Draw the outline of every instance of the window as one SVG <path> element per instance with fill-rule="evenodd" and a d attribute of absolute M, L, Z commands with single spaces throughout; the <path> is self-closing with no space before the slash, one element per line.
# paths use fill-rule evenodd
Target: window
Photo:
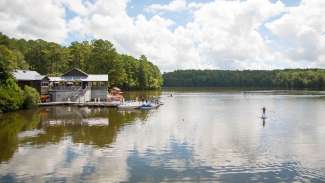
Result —
<path fill-rule="evenodd" d="M 41 86 L 48 86 L 49 83 L 47 82 L 41 82 Z"/>

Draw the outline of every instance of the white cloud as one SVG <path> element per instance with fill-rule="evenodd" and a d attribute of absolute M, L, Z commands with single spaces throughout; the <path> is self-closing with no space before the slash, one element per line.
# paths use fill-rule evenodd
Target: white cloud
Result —
<path fill-rule="evenodd" d="M 286 44 L 287 48 L 284 52 L 291 60 L 300 61 L 305 61 L 309 62 L 309 65 L 320 66 L 325 63 L 324 59 L 325 55 L 325 18 L 323 15 L 325 11 L 325 1 L 309 0 L 305 0 L 301 2 L 300 6 L 296 7 L 289 8 L 287 13 L 281 17 L 281 18 L 267 24 L 267 26 L 273 34 L 282 40 L 282 44 Z"/>
<path fill-rule="evenodd" d="M 64 8 L 60 2 L 53 0 L 44 0 L 40 1 L 36 0 L 20 1 L 4 0 L 0 0 L 0 31 L 10 36 L 19 38 L 34 39 L 44 39 L 50 41 L 62 42 L 67 35 L 66 23 L 64 18 L 65 14 Z"/>
<path fill-rule="evenodd" d="M 68 21 L 68 22 L 67 26 L 70 32 L 75 32 L 84 33 L 83 26 L 83 21 L 80 17 L 76 17 L 72 19 Z"/>
<path fill-rule="evenodd" d="M 86 1 L 76 0 L 61 0 L 61 2 L 67 6 L 70 10 L 76 13 L 81 16 L 84 16 L 88 14 L 89 12 L 88 5 L 89 7 L 90 3 Z"/>
<path fill-rule="evenodd" d="M 176 12 L 183 11 L 187 9 L 187 4 L 186 0 L 173 0 L 166 4 L 153 4 L 146 7 L 145 10 L 148 12 L 156 13 L 159 12 Z"/>
<path fill-rule="evenodd" d="M 264 60 L 269 51 L 262 38 L 256 29 L 268 18 L 281 12 L 284 4 L 280 3 L 273 4 L 267 1 L 254 1 L 244 2 L 220 1 L 199 5 L 194 13 L 194 20 L 185 26 L 179 26 L 173 31 L 169 28 L 175 22 L 157 15 L 149 19 L 141 15 L 134 18 L 128 16 L 126 12 L 127 1 L 125 1 L 118 6 L 119 11 L 110 14 L 109 10 L 113 9 L 113 4 L 105 3 L 98 1 L 91 6 L 91 12 L 87 18 L 84 18 L 84 28 L 94 35 L 97 38 L 104 38 L 112 41 L 120 51 L 128 53 L 137 56 L 141 54 L 145 54 L 164 71 L 186 68 L 244 68 L 252 65 L 239 62 L 245 60 L 250 63 L 258 59 L 261 63 L 254 68 L 264 68 L 266 64 Z M 248 42 L 251 46 L 246 46 Z"/>
<path fill-rule="evenodd" d="M 83 18 L 84 24 L 83 30 L 86 30 L 97 38 L 104 38 L 112 41 L 119 51 L 131 54 L 137 57 L 142 54 L 146 55 L 164 71 L 168 71 L 176 69 L 201 68 L 238 69 L 245 69 L 249 68 L 258 69 L 266 69 L 282 67 L 295 66 L 280 53 L 274 53 L 269 47 L 258 30 L 260 26 L 270 18 L 283 12 L 285 8 L 281 2 L 273 3 L 266 0 L 251 0 L 246 2 L 238 1 L 223 1 L 219 0 L 211 3 L 191 4 L 189 6 L 193 13 L 193 21 L 183 26 L 176 26 L 173 31 L 170 27 L 176 23 L 159 15 L 158 14 L 148 19 L 142 15 L 135 17 L 131 17 L 127 15 L 126 9 L 128 1 L 121 3 L 115 9 L 113 4 L 98 1 L 90 6 L 90 14 L 85 18 Z M 158 7 L 176 7 L 175 5 L 171 6 L 172 2 Z M 165 8 L 158 11 L 167 11 Z M 113 9 L 114 13 L 109 12 Z"/>
<path fill-rule="evenodd" d="M 198 10 L 194 12 L 194 21 L 186 25 L 186 29 L 192 33 L 191 37 L 197 42 L 198 48 L 202 62 L 207 64 L 214 68 L 229 69 L 242 68 L 253 68 L 257 69 L 266 68 L 268 57 L 272 57 L 271 52 L 258 30 L 263 23 L 271 17 L 283 12 L 284 6 L 281 2 L 274 4 L 268 1 L 254 0 L 250 1 L 216 1 L 201 6 Z"/>
<path fill-rule="evenodd" d="M 188 5 L 188 7 L 191 9 L 195 9 L 193 10 L 201 8 L 204 4 L 204 3 L 190 2 Z"/>

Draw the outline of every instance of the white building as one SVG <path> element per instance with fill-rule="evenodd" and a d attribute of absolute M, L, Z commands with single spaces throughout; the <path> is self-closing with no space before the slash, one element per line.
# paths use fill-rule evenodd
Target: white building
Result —
<path fill-rule="evenodd" d="M 49 88 L 48 92 L 49 96 L 49 100 L 52 102 L 70 101 L 77 102 L 85 102 L 97 100 L 103 101 L 107 99 L 108 90 L 107 92 L 108 84 L 108 75 L 102 74 L 87 74 L 79 69 L 75 68 L 58 77 L 48 77 L 49 84 Z"/>

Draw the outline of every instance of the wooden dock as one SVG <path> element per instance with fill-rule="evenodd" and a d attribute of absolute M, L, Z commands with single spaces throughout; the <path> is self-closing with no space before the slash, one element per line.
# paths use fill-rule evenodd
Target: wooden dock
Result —
<path fill-rule="evenodd" d="M 116 107 L 120 104 L 117 102 L 87 102 L 83 103 L 67 101 L 63 101 L 65 102 L 55 102 L 39 103 L 39 106 L 70 106 L 87 107 Z"/>

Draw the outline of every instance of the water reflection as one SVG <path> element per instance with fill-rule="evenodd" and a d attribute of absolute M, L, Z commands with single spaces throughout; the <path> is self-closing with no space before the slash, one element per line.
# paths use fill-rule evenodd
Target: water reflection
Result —
<path fill-rule="evenodd" d="M 158 97 L 162 95 L 162 91 L 160 90 L 156 90 L 158 91 L 136 91 L 126 92 L 124 95 L 126 100 L 135 100 L 138 96 L 139 100 L 141 98 L 150 99 L 156 97 Z"/>
<path fill-rule="evenodd" d="M 18 134 L 19 132 L 31 130 L 37 128 L 39 124 L 40 120 L 40 116 L 38 115 L 33 111 L 26 111 L 19 113 L 15 113 L 5 114 L 1 116 L 0 117 L 0 162 L 4 161 L 8 161 L 12 156 L 18 147 L 19 143 L 19 139 Z"/>
<path fill-rule="evenodd" d="M 28 139 L 26 140 L 36 141 L 39 145 L 39 142 L 45 139 L 45 142 L 49 142 L 53 139 L 60 139 L 64 136 L 70 136 L 73 143 L 81 143 L 99 146 L 99 147 L 108 146 L 113 142 L 120 128 L 123 126 L 138 120 L 145 121 L 147 113 L 142 111 L 130 112 L 121 112 L 116 109 L 98 108 L 72 108 L 70 112 L 64 112 L 67 111 L 63 108 L 49 108 L 47 115 L 43 120 L 43 128 L 47 133 L 38 137 L 39 138 Z"/>
<path fill-rule="evenodd" d="M 247 166 L 235 166 L 230 164 L 226 166 L 222 162 L 217 163 L 213 166 L 208 165 L 203 161 L 196 159 L 193 149 L 189 148 L 187 144 L 181 144 L 173 142 L 170 145 L 170 150 L 161 154 L 150 150 L 144 153 L 140 153 L 136 150 L 132 151 L 128 157 L 127 161 L 129 169 L 129 176 L 128 181 L 133 182 L 156 182 L 167 181 L 174 182 L 185 181 L 198 182 L 202 181 L 215 182 L 268 182 L 272 183 L 275 182 L 285 182 L 314 181 L 316 182 L 322 180 L 323 172 L 319 171 L 313 171 L 312 176 L 307 168 L 305 172 L 301 172 L 305 170 L 300 170 L 300 164 L 297 162 L 288 162 L 268 164 L 259 164 Z M 298 176 L 303 173 L 309 176 L 303 177 Z"/>
<path fill-rule="evenodd" d="M 262 126 L 265 127 L 266 123 L 266 119 L 264 118 L 262 118 Z"/>
<path fill-rule="evenodd" d="M 12 182 L 16 181 L 33 182 L 55 181 L 80 182 L 163 182 L 171 181 L 180 182 L 188 181 L 227 182 L 317 182 L 325 181 L 325 157 L 323 153 L 325 149 L 325 120 L 325 102 L 317 96 L 293 95 L 251 94 L 219 92 L 174 92 L 172 97 L 168 97 L 168 93 L 163 94 L 162 99 L 165 104 L 155 111 L 120 111 L 116 109 L 94 108 L 52 107 L 34 111 L 28 111 L 6 114 L 1 117 L 0 128 L 0 182 Z M 268 118 L 263 121 L 260 116 L 262 106 L 266 106 L 268 110 Z"/>
<path fill-rule="evenodd" d="M 137 120 L 145 121 L 148 113 L 143 111 L 123 112 L 117 111 L 116 109 L 98 108 L 57 107 L 49 107 L 34 111 L 33 110 L 14 113 L 3 114 L 0 119 L 0 162 L 9 160 L 20 145 L 28 144 L 29 145 L 45 145 L 51 143 L 59 143 L 64 138 L 68 136 L 70 137 L 73 143 L 81 143 L 99 146 L 99 147 L 108 146 L 113 142 L 120 128 Z"/>

